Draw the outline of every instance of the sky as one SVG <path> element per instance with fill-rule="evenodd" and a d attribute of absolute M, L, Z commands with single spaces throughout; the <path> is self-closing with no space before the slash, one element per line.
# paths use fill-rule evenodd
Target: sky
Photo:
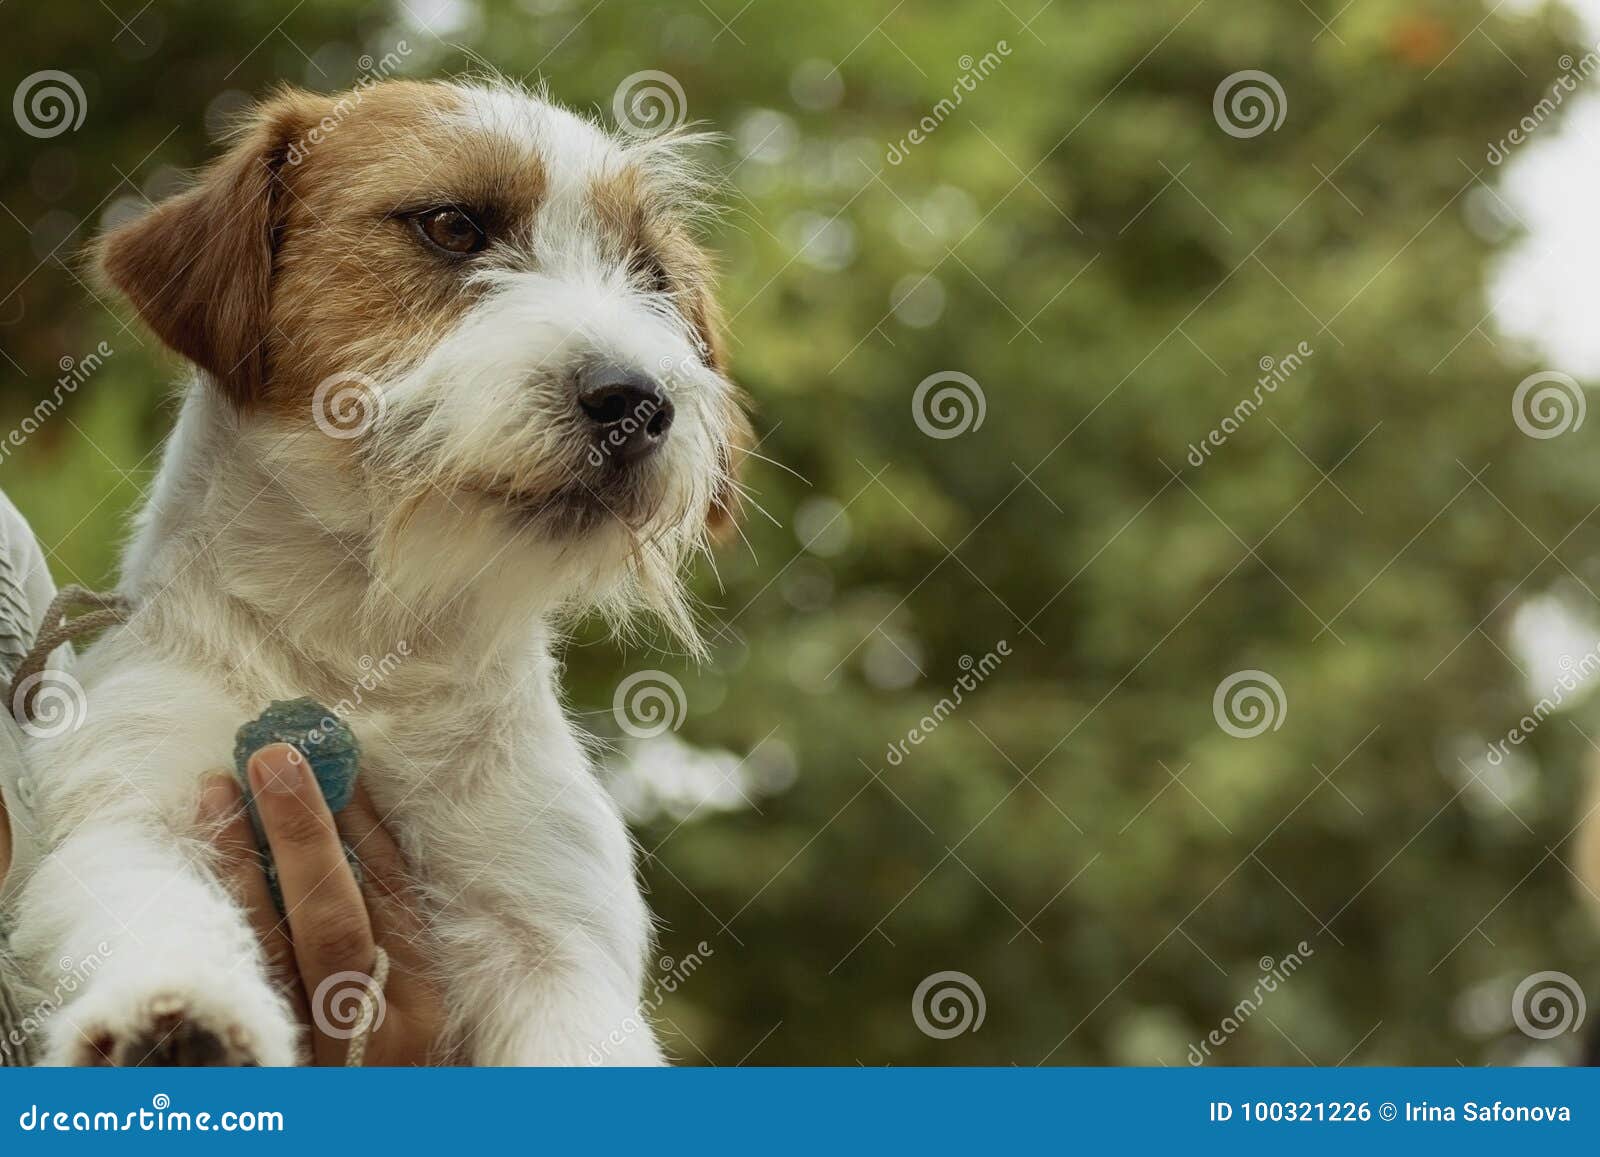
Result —
<path fill-rule="evenodd" d="M 1528 233 L 1511 251 L 1491 284 L 1489 308 L 1498 342 L 1504 337 L 1525 343 L 1552 368 L 1600 387 L 1600 216 L 1591 208 L 1600 189 L 1600 71 L 1582 78 L 1578 61 L 1566 73 L 1577 86 L 1571 95 L 1563 94 L 1566 107 L 1560 124 L 1541 124 L 1502 161 L 1501 201 L 1486 192 L 1476 199 L 1473 210 L 1485 230 L 1512 227 Z M 1587 42 L 1600 43 L 1600 0 L 1566 0 L 1587 22 Z M 1472 161 L 1490 179 L 1489 141 L 1484 154 Z M 1552 89 L 1564 73 L 1561 61 L 1554 61 L 1549 72 Z M 1537 0 L 1513 0 L 1507 8 L 1537 8 Z"/>
<path fill-rule="evenodd" d="M 1545 369 L 1571 374 L 1591 389 L 1600 387 L 1600 215 L 1590 208 L 1600 192 L 1600 46 L 1600 0 L 1565 0 L 1586 22 L 1585 42 L 1595 50 L 1595 60 L 1552 60 L 1547 76 L 1552 94 L 1564 75 L 1574 90 L 1561 92 L 1563 115 L 1558 123 L 1538 124 L 1522 143 L 1485 142 L 1484 151 L 1470 161 L 1486 182 L 1463 199 L 1469 222 L 1489 238 L 1514 230 L 1521 234 L 1491 280 L 1481 330 L 1496 345 L 1518 344 Z M 1510 643 L 1522 662 L 1531 694 L 1547 694 L 1577 657 L 1595 648 L 1600 626 L 1591 608 L 1546 595 L 1526 599 L 1513 615 Z M 1505 0 L 1504 9 L 1532 11 L 1545 0 Z M 1490 145 L 1500 145 L 1505 157 L 1497 158 Z M 1451 356 L 1471 347 L 1465 342 Z"/>

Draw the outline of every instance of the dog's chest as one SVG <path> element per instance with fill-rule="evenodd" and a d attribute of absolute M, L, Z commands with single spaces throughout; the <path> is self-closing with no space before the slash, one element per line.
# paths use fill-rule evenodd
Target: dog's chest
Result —
<path fill-rule="evenodd" d="M 483 881 L 503 869 L 514 874 L 518 864 L 547 858 L 555 846 L 568 845 L 570 861 L 586 861 L 595 850 L 626 840 L 625 830 L 611 800 L 595 776 L 574 730 L 559 711 L 524 712 L 508 719 L 503 711 L 477 721 L 448 712 L 360 713 L 347 719 L 362 746 L 361 776 L 385 820 L 420 868 L 430 873 L 461 869 Z"/>

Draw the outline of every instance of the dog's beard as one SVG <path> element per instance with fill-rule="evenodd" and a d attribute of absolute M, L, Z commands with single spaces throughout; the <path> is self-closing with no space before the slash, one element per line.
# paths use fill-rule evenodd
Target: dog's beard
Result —
<path fill-rule="evenodd" d="M 545 614 L 571 615 L 597 611 L 617 631 L 631 633 L 641 625 L 641 616 L 655 616 L 691 653 L 704 651 L 681 575 L 693 553 L 706 549 L 706 509 L 716 479 L 699 477 L 665 455 L 629 464 L 605 460 L 598 464 L 574 440 L 561 462 L 512 471 L 454 470 L 442 462 L 388 463 L 392 487 L 377 487 L 391 497 L 390 515 L 381 520 L 384 554 L 392 567 L 432 572 L 421 584 L 393 582 L 413 605 L 424 605 L 427 593 L 450 593 L 485 582 L 526 587 L 526 597 Z M 516 617 L 526 615 L 517 596 L 501 595 L 488 601 Z"/>
<path fill-rule="evenodd" d="M 598 469 L 571 469 L 564 480 L 542 491 L 523 489 L 504 492 L 509 515 L 518 528 L 558 541 L 579 538 L 608 526 L 620 527 L 630 533 L 648 537 L 658 524 L 676 521 L 666 513 L 669 487 L 654 462 L 617 467 L 607 463 Z"/>

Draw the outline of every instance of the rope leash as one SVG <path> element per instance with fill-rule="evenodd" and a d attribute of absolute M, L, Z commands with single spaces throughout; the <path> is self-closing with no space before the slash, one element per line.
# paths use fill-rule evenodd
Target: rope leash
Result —
<path fill-rule="evenodd" d="M 128 620 L 133 612 L 128 599 L 113 592 L 96 592 L 78 585 L 70 585 L 61 589 L 49 605 L 39 633 L 29 651 L 15 672 L 6 692 L 8 705 L 20 722 L 31 720 L 33 700 L 39 687 L 38 676 L 42 673 L 51 653 L 64 643 L 71 642 L 85 635 Z M 71 619 L 67 617 L 68 608 L 86 604 L 96 609 Z"/>
<path fill-rule="evenodd" d="M 350 1042 L 345 1062 L 345 1067 L 362 1067 L 381 1004 L 389 973 L 390 963 L 389 957 L 383 946 L 376 946 L 373 974 L 368 983 L 364 985 L 360 998 L 360 1008 L 353 1037 Z"/>

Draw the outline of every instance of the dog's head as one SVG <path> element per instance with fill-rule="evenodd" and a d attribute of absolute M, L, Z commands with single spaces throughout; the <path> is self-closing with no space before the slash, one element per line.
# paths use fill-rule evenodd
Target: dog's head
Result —
<path fill-rule="evenodd" d="M 709 261 L 694 239 L 698 186 L 684 158 L 686 137 L 618 137 L 538 96 L 505 86 L 388 81 L 337 98 L 285 91 L 258 107 L 232 147 L 193 188 L 106 236 L 99 252 L 104 272 L 166 344 L 196 364 L 237 415 L 242 443 L 316 481 L 297 496 L 321 524 L 364 545 L 404 598 L 468 583 L 487 572 L 548 587 L 563 599 L 614 610 L 644 602 L 692 636 L 678 582 L 682 562 L 735 507 L 734 469 L 749 435 L 737 391 L 726 377 Z"/>

